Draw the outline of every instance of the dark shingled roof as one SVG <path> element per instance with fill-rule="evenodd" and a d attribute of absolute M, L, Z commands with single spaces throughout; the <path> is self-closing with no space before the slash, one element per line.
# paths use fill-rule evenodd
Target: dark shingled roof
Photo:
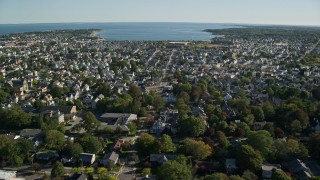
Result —
<path fill-rule="evenodd" d="M 42 129 L 23 129 L 22 131 L 21 129 L 20 136 L 23 137 L 34 137 L 40 135 L 42 131 L 40 130 Z"/>
<path fill-rule="evenodd" d="M 41 113 L 47 111 L 58 111 L 58 109 L 61 113 L 66 114 L 70 114 L 71 110 L 72 110 L 73 106 L 43 106 L 45 107 L 41 107 L 39 111 Z"/>

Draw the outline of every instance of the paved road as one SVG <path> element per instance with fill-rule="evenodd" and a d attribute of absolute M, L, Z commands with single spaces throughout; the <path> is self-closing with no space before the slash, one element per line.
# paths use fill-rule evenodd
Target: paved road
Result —
<path fill-rule="evenodd" d="M 168 67 L 172 62 L 173 56 L 176 51 L 175 49 L 174 49 L 169 57 L 169 59 L 168 64 L 167 62 L 165 69 L 164 67 L 162 75 L 163 79 L 165 79 L 167 75 L 169 70 Z"/>
<path fill-rule="evenodd" d="M 158 48 L 150 57 L 147 61 L 146 65 L 147 63 L 147 67 L 150 67 L 150 61 L 152 61 L 152 60 L 156 55 L 156 54 L 160 52 L 160 51 Z"/>
<path fill-rule="evenodd" d="M 299 62 L 305 58 L 305 56 L 312 52 L 320 43 L 320 38 L 317 43 L 314 44 L 310 50 L 306 51 L 306 53 L 300 57 L 298 58 L 298 62 Z"/>

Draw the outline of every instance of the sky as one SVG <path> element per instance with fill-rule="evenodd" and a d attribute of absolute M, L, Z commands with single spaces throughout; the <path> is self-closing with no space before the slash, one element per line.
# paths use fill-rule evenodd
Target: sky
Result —
<path fill-rule="evenodd" d="M 40 23 L 78 22 L 171 22 L 224 23 L 261 24 L 305 25 L 311 25 L 320 26 L 320 0 L 0 0 L 0 24 Z"/>

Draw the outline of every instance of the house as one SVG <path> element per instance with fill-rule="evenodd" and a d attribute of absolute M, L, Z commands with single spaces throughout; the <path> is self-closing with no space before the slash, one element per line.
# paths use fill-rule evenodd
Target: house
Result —
<path fill-rule="evenodd" d="M 262 130 L 267 123 L 268 122 L 264 121 L 262 122 L 254 122 L 253 127 L 253 128 L 255 131 L 258 130 Z"/>
<path fill-rule="evenodd" d="M 67 119 L 72 119 L 74 118 L 77 111 L 76 108 L 76 106 L 43 106 L 45 107 L 41 107 L 39 111 L 40 114 L 45 114 L 52 111 L 54 112 L 55 111 L 57 112 L 58 111 L 63 114 L 64 114 L 64 118 Z"/>
<path fill-rule="evenodd" d="M 154 134 L 158 134 L 162 133 L 162 132 L 165 128 L 166 124 L 164 123 L 160 120 L 156 120 L 152 126 L 150 130 L 150 133 Z"/>
<path fill-rule="evenodd" d="M 120 150 L 121 147 L 123 143 L 128 142 L 131 144 L 135 142 L 135 141 L 138 137 L 139 136 L 136 136 L 132 137 L 125 137 L 117 140 L 117 141 L 114 146 L 115 151 L 116 150 Z"/>
<path fill-rule="evenodd" d="M 92 165 L 94 163 L 95 159 L 95 154 L 85 153 L 80 153 L 79 157 L 79 161 L 83 164 L 81 165 Z"/>
<path fill-rule="evenodd" d="M 103 159 L 103 163 L 105 167 L 107 167 L 111 168 L 115 166 L 118 162 L 119 158 L 119 154 L 116 152 L 114 151 L 110 154 L 106 154 Z"/>
<path fill-rule="evenodd" d="M 166 162 L 170 160 L 173 160 L 176 156 L 177 155 L 162 154 L 150 154 L 150 161 L 151 163 L 164 164 L 162 163 Z"/>
<path fill-rule="evenodd" d="M 12 180 L 16 179 L 16 171 L 10 171 L 4 170 L 0 170 L 0 179 L 3 180 Z"/>
<path fill-rule="evenodd" d="M 100 120 L 105 123 L 101 123 L 101 127 L 99 127 L 99 129 L 108 127 L 114 130 L 116 130 L 119 126 L 123 132 L 129 132 L 129 127 L 128 129 L 127 124 L 138 119 L 136 114 L 118 113 L 105 113 L 100 116 Z"/>
<path fill-rule="evenodd" d="M 64 119 L 64 114 L 59 111 L 60 110 L 52 111 L 54 110 L 50 110 L 43 113 L 45 116 L 48 116 L 53 119 L 58 121 L 60 123 L 64 123 L 65 117 Z"/>
<path fill-rule="evenodd" d="M 19 88 L 17 89 L 21 92 L 23 91 L 27 91 L 29 90 L 28 83 L 26 80 L 16 79 L 15 79 L 8 81 L 7 84 L 8 85 L 15 88 Z"/>
<path fill-rule="evenodd" d="M 274 168 L 276 170 L 281 170 L 281 166 L 277 164 L 274 165 L 274 164 L 263 163 L 261 169 L 262 167 L 262 178 L 265 179 L 270 179 L 273 173 Z"/>
<path fill-rule="evenodd" d="M 59 154 L 58 153 L 50 152 L 40 152 L 36 154 L 35 158 L 39 160 L 44 160 L 49 161 L 47 160 L 58 158 L 59 156 Z"/>
<path fill-rule="evenodd" d="M 197 174 L 211 174 L 218 170 L 220 165 L 220 163 L 219 162 L 215 162 L 199 161 L 194 161 L 195 165 L 193 166 L 197 167 Z"/>
<path fill-rule="evenodd" d="M 89 94 L 86 94 L 83 98 L 83 103 L 87 104 L 91 104 L 93 101 L 93 95 Z"/>
<path fill-rule="evenodd" d="M 226 158 L 225 164 L 225 168 L 227 173 L 229 174 L 233 174 L 237 169 L 236 163 L 236 159 L 232 158 L 228 158 L 227 160 Z"/>
<path fill-rule="evenodd" d="M 92 109 L 96 109 L 96 105 L 98 101 L 102 100 L 104 97 L 105 96 L 101 94 L 93 100 L 91 104 Z"/>
<path fill-rule="evenodd" d="M 310 170 L 312 174 L 312 175 L 316 176 L 320 176 L 320 167 L 318 163 L 313 159 L 310 157 L 305 161 L 306 166 L 310 169 Z"/>
<path fill-rule="evenodd" d="M 33 140 L 37 140 L 40 139 L 43 134 L 41 129 L 24 129 L 20 131 L 20 137 L 27 139 Z"/>
<path fill-rule="evenodd" d="M 310 171 L 308 167 L 306 166 L 304 162 L 303 162 L 299 159 L 295 159 L 291 161 L 287 164 L 287 165 L 290 172 L 292 174 L 298 179 L 305 180 L 307 180 L 311 178 L 311 174 L 309 173 Z"/>

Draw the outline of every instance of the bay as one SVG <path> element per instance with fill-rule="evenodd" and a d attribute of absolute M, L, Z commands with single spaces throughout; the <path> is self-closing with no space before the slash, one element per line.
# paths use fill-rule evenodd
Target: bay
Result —
<path fill-rule="evenodd" d="M 194 40 L 195 41 L 208 41 L 215 36 L 210 33 L 202 31 L 205 29 L 218 29 L 231 28 L 235 26 L 231 24 L 203 23 L 155 23 L 49 23 L 27 24 L 0 24 L 0 34 L 20 33 L 27 32 L 50 31 L 54 30 L 67 29 L 101 29 L 100 36 L 108 40 L 113 40 L 120 41 L 124 40 L 143 41 L 161 41 L 165 40 L 184 41 Z"/>

